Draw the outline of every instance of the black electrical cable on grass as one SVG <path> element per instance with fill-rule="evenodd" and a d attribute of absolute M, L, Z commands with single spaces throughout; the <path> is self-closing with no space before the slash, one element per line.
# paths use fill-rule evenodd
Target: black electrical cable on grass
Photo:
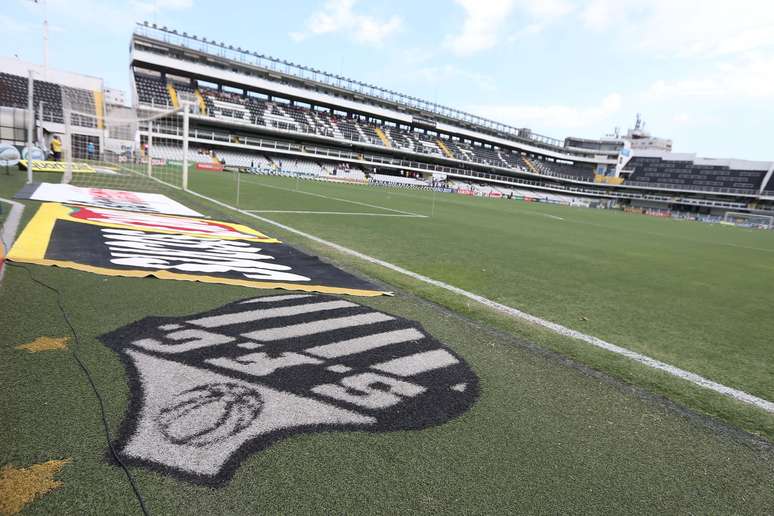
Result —
<path fill-rule="evenodd" d="M 109 449 L 113 457 L 124 471 L 142 511 L 145 516 L 149 515 L 142 496 L 136 483 L 134 478 L 127 467 L 121 459 L 113 446 L 104 404 L 103 399 L 92 377 L 90 372 L 79 356 L 77 350 L 80 345 L 79 335 L 70 320 L 61 301 L 62 293 L 56 288 L 34 277 L 30 269 L 26 266 L 11 262 L 5 260 L 5 265 L 9 265 L 26 270 L 29 276 L 32 281 L 49 290 L 56 293 L 56 302 L 61 313 L 74 338 L 75 346 L 71 349 L 72 355 L 84 373 L 98 401 L 100 409 L 102 422 Z"/>

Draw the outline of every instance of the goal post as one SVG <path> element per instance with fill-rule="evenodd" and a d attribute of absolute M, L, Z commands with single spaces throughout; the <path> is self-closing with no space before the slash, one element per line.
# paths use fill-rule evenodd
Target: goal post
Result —
<path fill-rule="evenodd" d="M 93 187 L 150 192 L 162 189 L 166 186 L 182 188 L 187 184 L 187 172 L 183 132 L 184 121 L 181 108 L 166 111 L 137 109 L 122 107 L 108 110 L 105 116 L 67 108 L 63 110 L 63 134 L 52 133 L 47 135 L 48 139 L 58 136 L 63 140 L 63 162 L 57 165 L 62 173 L 59 179 L 63 182 L 76 186 Z M 36 173 L 36 181 L 58 181 L 53 175 Z"/>
<path fill-rule="evenodd" d="M 741 227 L 761 229 L 770 229 L 774 228 L 774 216 L 739 212 L 733 212 L 729 211 L 724 214 L 723 223 L 728 225 L 732 225 Z"/>

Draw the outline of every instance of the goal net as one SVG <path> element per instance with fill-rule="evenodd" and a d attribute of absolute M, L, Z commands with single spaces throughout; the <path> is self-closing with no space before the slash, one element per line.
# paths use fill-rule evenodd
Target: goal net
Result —
<path fill-rule="evenodd" d="M 183 133 L 184 118 L 181 110 L 138 110 L 131 108 L 113 108 L 105 115 L 72 110 L 65 107 L 62 112 L 64 134 L 42 132 L 42 142 L 47 149 L 56 136 L 61 142 L 62 151 L 59 163 L 33 164 L 34 180 L 42 182 L 62 182 L 77 186 L 148 192 L 159 191 L 169 187 L 186 188 L 187 174 L 184 168 Z M 46 117 L 43 113 L 41 125 L 45 128 Z"/>
<path fill-rule="evenodd" d="M 774 216 L 737 212 L 725 212 L 723 221 L 725 224 L 748 228 L 763 229 L 772 229 L 774 226 Z"/>

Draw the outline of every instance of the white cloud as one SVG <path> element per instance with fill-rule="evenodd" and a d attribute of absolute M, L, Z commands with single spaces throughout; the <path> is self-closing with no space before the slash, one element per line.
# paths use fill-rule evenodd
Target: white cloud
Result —
<path fill-rule="evenodd" d="M 507 40 L 509 42 L 514 42 L 540 33 L 544 31 L 547 27 L 544 23 L 540 22 L 534 22 L 536 23 L 531 23 L 515 32 L 510 35 Z"/>
<path fill-rule="evenodd" d="M 128 3 L 137 14 L 152 14 L 164 11 L 173 11 L 190 9 L 193 5 L 193 0 L 132 0 Z"/>
<path fill-rule="evenodd" d="M 56 28 L 66 27 L 66 31 L 81 30 L 117 33 L 125 36 L 127 30 L 131 30 L 136 22 L 153 15 L 169 12 L 175 12 L 189 9 L 193 7 L 193 0 L 131 0 L 127 2 L 113 3 L 95 0 L 47 0 L 47 12 L 50 23 L 55 22 L 50 27 L 56 26 Z M 42 21 L 43 11 L 41 5 L 29 3 L 26 10 L 28 15 L 38 18 Z"/>
<path fill-rule="evenodd" d="M 732 101 L 750 99 L 774 99 L 774 56 L 764 58 L 758 57 L 746 58 L 719 64 L 704 75 L 696 77 L 673 80 L 661 80 L 654 82 L 646 92 L 645 97 L 650 100 L 654 100 L 696 98 Z"/>
<path fill-rule="evenodd" d="M 572 12 L 576 8 L 570 0 L 455 0 L 465 11 L 465 18 L 458 32 L 447 35 L 443 44 L 458 56 L 466 57 L 496 46 L 504 30 L 508 28 L 511 33 L 506 40 L 510 42 L 542 32 L 549 23 Z M 515 23 L 508 22 L 515 17 Z"/>
<path fill-rule="evenodd" d="M 441 66 L 434 66 L 422 68 L 413 74 L 426 82 L 436 84 L 447 84 L 451 81 L 462 82 L 474 85 L 480 90 L 485 91 L 493 91 L 495 87 L 494 79 L 490 76 L 468 71 L 453 65 L 446 64 Z"/>
<path fill-rule="evenodd" d="M 692 117 L 688 114 L 684 112 L 673 115 L 672 122 L 678 125 L 686 125 L 692 123 Z"/>
<path fill-rule="evenodd" d="M 530 127 L 542 132 L 548 129 L 577 129 L 593 127 L 609 121 L 614 114 L 620 111 L 623 101 L 622 96 L 618 93 L 612 93 L 605 97 L 596 105 L 586 106 L 549 105 L 545 106 L 523 105 L 478 105 L 469 107 L 468 111 L 481 116 L 508 123 L 518 127 Z"/>
<path fill-rule="evenodd" d="M 3 14 L 0 14 L 0 26 L 2 26 L 7 33 L 19 33 L 30 32 L 36 30 L 41 30 L 42 25 L 24 22 Z"/>
<path fill-rule="evenodd" d="M 726 56 L 774 46 L 774 3 L 768 0 L 737 0 L 733 2 L 713 0 L 706 0 L 699 5 L 685 0 L 670 1 L 656 0 L 645 19 L 640 36 L 642 49 L 680 57 L 699 58 Z"/>
<path fill-rule="evenodd" d="M 627 4 L 625 0 L 591 0 L 585 4 L 580 12 L 580 18 L 586 28 L 599 31 L 607 29 L 615 23 L 622 21 L 625 17 L 627 13 Z"/>
<path fill-rule="evenodd" d="M 546 20 L 558 18 L 566 15 L 577 9 L 571 0 L 543 0 L 539 1 L 529 0 L 521 0 L 519 3 L 520 7 L 526 10 L 533 17 Z"/>
<path fill-rule="evenodd" d="M 774 46 L 774 3 L 770 0 L 704 0 L 700 3 L 693 0 L 652 0 L 645 2 L 638 0 L 586 0 L 580 2 L 580 20 L 585 28 L 598 31 L 613 31 L 617 25 L 620 30 L 617 34 L 623 44 L 639 51 L 662 57 L 707 58 L 731 55 Z"/>
<path fill-rule="evenodd" d="M 458 33 L 446 37 L 445 45 L 459 56 L 468 56 L 493 47 L 497 44 L 498 32 L 515 6 L 514 0 L 455 0 L 466 12 L 462 28 Z"/>
<path fill-rule="evenodd" d="M 393 16 L 387 19 L 378 19 L 372 16 L 355 13 L 353 9 L 357 0 L 328 0 L 322 9 L 312 14 L 306 22 L 306 27 L 304 31 L 291 32 L 290 37 L 295 41 L 299 42 L 313 36 L 342 32 L 348 32 L 356 42 L 375 45 L 380 44 L 390 36 L 401 28 L 402 24 L 401 17 Z"/>

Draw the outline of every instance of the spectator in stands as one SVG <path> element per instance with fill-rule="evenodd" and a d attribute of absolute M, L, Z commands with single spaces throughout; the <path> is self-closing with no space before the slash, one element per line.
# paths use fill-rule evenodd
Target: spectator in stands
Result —
<path fill-rule="evenodd" d="M 62 155 L 62 143 L 58 135 L 54 135 L 54 136 L 50 143 L 50 148 L 53 161 L 61 161 Z"/>
<path fill-rule="evenodd" d="M 87 159 L 92 160 L 94 159 L 95 151 L 95 146 L 93 142 L 89 141 L 87 144 Z"/>

